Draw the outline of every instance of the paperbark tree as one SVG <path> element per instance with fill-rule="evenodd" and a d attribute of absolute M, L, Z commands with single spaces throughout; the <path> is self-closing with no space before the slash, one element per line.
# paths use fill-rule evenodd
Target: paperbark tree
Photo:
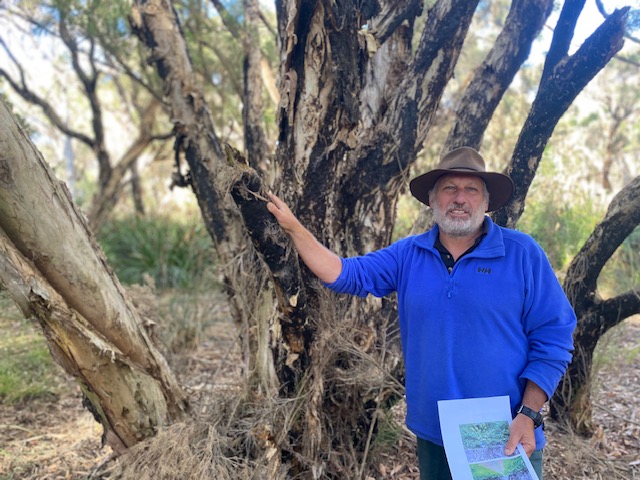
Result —
<path fill-rule="evenodd" d="M 146 438 L 156 434 L 159 428 L 181 419 L 188 410 L 187 401 L 173 374 L 145 331 L 144 320 L 140 317 L 109 267 L 82 214 L 74 205 L 64 184 L 56 180 L 47 164 L 20 128 L 4 102 L 0 102 L 0 283 L 9 293 L 27 318 L 32 318 L 42 329 L 53 357 L 65 370 L 77 380 L 85 396 L 84 402 L 104 428 L 104 440 L 118 453 Z"/>
<path fill-rule="evenodd" d="M 574 358 L 562 382 L 550 404 L 550 413 L 553 418 L 567 422 L 580 434 L 589 436 L 593 433 L 591 391 L 591 374 L 594 352 L 599 339 L 609 330 L 627 318 L 640 312 L 640 287 L 634 288 L 613 298 L 604 299 L 598 292 L 597 285 L 598 278 L 607 260 L 640 223 L 640 176 L 636 178 L 621 190 L 612 201 L 604 218 L 596 227 L 585 244 L 571 262 L 563 285 L 566 293 L 574 308 L 579 321 L 574 337 L 575 347 Z"/>
<path fill-rule="evenodd" d="M 276 146 L 271 148 L 261 120 L 258 43 L 245 35 L 244 153 L 221 141 L 192 62 L 179 19 L 169 0 L 139 0 L 133 3 L 130 20 L 136 34 L 151 49 L 150 57 L 162 81 L 176 137 L 175 156 L 189 170 L 179 182 L 192 186 L 216 250 L 235 318 L 242 327 L 247 378 L 254 403 L 271 403 L 278 414 L 266 416 L 250 432 L 249 455 L 268 477 L 359 478 L 367 472 L 370 447 L 378 426 L 379 414 L 402 395 L 402 367 L 393 300 L 341 298 L 328 293 L 299 261 L 295 251 L 264 206 L 266 191 L 272 189 L 281 195 L 322 243 L 345 257 L 385 246 L 390 242 L 398 197 L 429 131 L 455 66 L 478 1 L 438 0 L 427 9 L 421 0 L 328 2 L 285 0 L 275 2 L 280 53 Z M 516 197 L 495 219 L 513 227 L 522 212 L 527 192 L 555 124 L 579 92 L 621 47 L 627 10 L 614 12 L 575 55 L 567 56 L 569 41 L 584 1 L 566 1 L 561 17 L 562 30 L 555 33 L 538 93 L 507 169 L 516 182 Z M 480 146 L 484 129 L 550 12 L 551 1 L 514 0 L 501 37 L 469 85 L 447 145 L 464 144 Z M 245 0 L 247 25 L 255 25 L 259 17 L 254 0 Z M 419 16 L 425 16 L 424 28 L 416 29 Z"/>
<path fill-rule="evenodd" d="M 376 424 L 376 412 L 394 399 L 394 386 L 375 372 L 380 369 L 399 376 L 397 338 L 388 334 L 396 314 L 389 301 L 341 299 L 322 292 L 264 208 L 265 191 L 272 187 L 291 205 L 299 217 L 325 245 L 344 256 L 359 254 L 389 244 L 397 199 L 426 136 L 456 62 L 477 2 L 437 0 L 426 12 L 426 24 L 418 41 L 412 45 L 416 18 L 423 13 L 423 2 L 408 0 L 400 2 L 276 2 L 280 48 L 280 100 L 278 112 L 278 143 L 273 156 L 278 175 L 272 185 L 258 166 L 253 152 L 262 150 L 264 144 L 245 138 L 245 155 L 221 143 L 213 127 L 202 94 L 195 80 L 178 18 L 168 1 L 140 0 L 134 3 L 131 22 L 137 35 L 148 46 L 164 84 L 178 138 L 175 146 L 189 166 L 189 179 L 219 254 L 238 321 L 244 324 L 251 379 L 262 395 L 280 395 L 304 411 L 283 432 L 268 424 L 265 444 L 281 453 L 267 456 L 272 472 L 288 460 L 292 472 L 341 477 L 361 473 Z M 522 212 L 527 192 L 554 126 L 579 92 L 621 47 L 627 9 L 614 12 L 574 56 L 566 55 L 583 2 L 570 1 L 565 4 L 546 63 L 540 88 L 507 170 L 516 181 L 516 196 L 495 218 L 502 224 L 514 226 Z M 504 91 L 513 78 L 550 11 L 550 2 L 514 2 L 502 35 L 468 90 L 448 144 L 480 144 L 484 129 Z M 247 249 L 241 223 L 254 247 Z M 247 63 L 252 62 L 252 44 L 247 44 Z M 245 131 L 260 132 L 260 125 L 251 125 Z M 252 106 L 247 95 L 244 108 Z M 368 367 L 360 359 L 369 357 Z"/>

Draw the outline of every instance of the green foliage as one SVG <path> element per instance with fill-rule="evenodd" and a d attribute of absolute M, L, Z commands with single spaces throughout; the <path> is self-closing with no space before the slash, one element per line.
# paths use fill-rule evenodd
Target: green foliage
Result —
<path fill-rule="evenodd" d="M 567 200 L 563 198 L 561 192 L 551 189 L 547 189 L 543 197 L 531 197 L 528 201 L 525 211 L 518 224 L 518 229 L 532 235 L 545 251 L 555 271 L 564 271 L 592 232 L 595 226 L 602 218 L 603 212 L 595 206 L 591 199 L 576 192 L 574 198 Z"/>
<path fill-rule="evenodd" d="M 476 464 L 470 465 L 473 479 L 476 480 L 499 480 L 519 472 L 526 472 L 526 466 L 521 457 L 514 457 L 514 458 L 491 462 L 486 465 L 480 464 Z"/>
<path fill-rule="evenodd" d="M 51 358 L 43 337 L 26 320 L 22 319 L 12 301 L 5 292 L 0 292 L 0 328 L 5 332 L 11 332 L 11 335 L 5 335 L 0 338 L 0 403 L 15 404 L 38 398 L 53 396 L 57 394 L 57 385 L 56 378 L 58 371 Z"/>
<path fill-rule="evenodd" d="M 200 221 L 180 222 L 166 216 L 141 217 L 137 216 L 131 216 L 110 221 L 98 234 L 98 240 L 104 250 L 109 262 L 122 282 L 126 284 L 143 284 L 147 276 L 152 278 L 158 289 L 174 288 L 184 288 L 196 281 L 212 266 L 213 256 L 210 238 Z"/>
<path fill-rule="evenodd" d="M 601 287 L 605 290 L 621 293 L 636 287 L 640 284 L 640 227 L 637 227 L 625 240 L 606 264 L 604 268 L 599 282 Z"/>

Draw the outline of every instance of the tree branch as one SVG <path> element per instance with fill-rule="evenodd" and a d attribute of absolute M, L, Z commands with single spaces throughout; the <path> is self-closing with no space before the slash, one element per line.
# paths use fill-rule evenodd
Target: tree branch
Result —
<path fill-rule="evenodd" d="M 640 288 L 636 288 L 615 297 L 598 303 L 595 309 L 596 314 L 593 318 L 598 318 L 603 325 L 604 332 L 617 325 L 630 316 L 640 313 Z"/>
<path fill-rule="evenodd" d="M 629 7 L 613 13 L 583 44 L 575 54 L 559 62 L 554 69 L 541 79 L 537 94 L 516 145 L 512 159 L 506 171 L 515 183 L 515 192 L 509 203 L 493 215 L 497 223 L 513 228 L 522 214 L 527 193 L 536 172 L 545 147 L 557 123 L 576 97 L 592 79 L 623 46 L 623 38 Z"/>
<path fill-rule="evenodd" d="M 4 77 L 14 91 L 22 97 L 26 101 L 40 107 L 47 118 L 64 134 L 76 139 L 93 149 L 95 148 L 95 140 L 80 132 L 71 129 L 60 117 L 51 104 L 31 90 L 27 85 L 22 67 L 16 61 L 4 40 L 0 36 L 0 44 L 14 62 L 19 70 L 22 83 L 21 85 L 4 69 L 0 67 L 0 77 Z"/>
<path fill-rule="evenodd" d="M 520 67 L 529 55 L 532 42 L 540 32 L 553 7 L 553 0 L 534 2 L 527 0 L 516 0 L 512 4 L 504 26 L 491 50 L 480 67 L 476 71 L 460 102 L 456 112 L 456 120 L 448 135 L 443 151 L 449 151 L 455 148 L 466 145 L 479 149 L 482 142 L 482 138 L 496 108 Z"/>
<path fill-rule="evenodd" d="M 265 188 L 261 179 L 253 169 L 245 168 L 232 187 L 231 194 L 241 211 L 244 224 L 258 253 L 268 267 L 274 277 L 280 311 L 287 316 L 286 323 L 291 324 L 295 323 L 300 329 L 304 325 L 306 302 L 305 296 L 297 253 L 292 247 L 290 239 L 275 225 L 272 216 L 266 208 Z M 239 165 L 245 164 L 245 160 L 239 152 L 230 146 L 226 144 L 226 154 L 228 159 Z"/>
<path fill-rule="evenodd" d="M 605 20 L 609 15 L 606 11 L 604 5 L 601 0 L 595 0 L 596 5 L 598 10 Z M 626 34 L 625 32 L 625 38 L 629 39 L 635 43 L 640 43 L 640 39 L 637 39 L 639 38 L 633 36 L 627 32 Z"/>
<path fill-rule="evenodd" d="M 379 45 L 383 45 L 406 19 L 412 24 L 414 19 L 422 14 L 423 4 L 423 0 L 400 0 L 402 1 L 387 2 L 383 8 L 383 10 L 371 19 L 369 32 L 376 40 Z"/>
<path fill-rule="evenodd" d="M 95 43 L 93 39 L 88 38 L 90 45 L 89 51 L 87 56 L 91 69 L 90 73 L 86 73 L 80 64 L 79 51 L 78 45 L 75 38 L 71 35 L 66 22 L 66 15 L 61 8 L 58 26 L 61 39 L 70 52 L 71 56 L 73 69 L 81 82 L 90 106 L 92 114 L 92 128 L 94 136 L 93 150 L 96 155 L 99 166 L 99 183 L 101 187 L 107 183 L 111 174 L 112 167 L 110 157 L 105 145 L 105 139 L 104 126 L 102 118 L 102 108 L 97 93 L 97 85 L 99 73 L 96 67 L 94 58 L 95 54 Z"/>
<path fill-rule="evenodd" d="M 454 0 L 452 1 L 438 1 L 429 12 L 426 25 L 416 51 L 414 65 L 414 75 L 418 75 L 418 94 L 416 98 L 418 102 L 418 125 L 414 147 L 416 152 L 421 149 L 447 83 L 452 75 L 478 3 L 478 0 Z"/>
<path fill-rule="evenodd" d="M 153 57 L 165 85 L 165 90 L 171 106 L 171 114 L 178 138 L 176 148 L 183 149 L 191 170 L 191 183 L 200 204 L 207 227 L 214 241 L 218 246 L 225 245 L 228 233 L 226 222 L 230 216 L 224 203 L 224 196 L 229 190 L 240 210 L 244 224 L 258 253 L 269 268 L 279 291 L 285 292 L 282 302 L 284 321 L 293 324 L 304 304 L 302 295 L 300 270 L 296 254 L 283 255 L 284 250 L 291 249 L 290 241 L 276 238 L 280 230 L 265 204 L 265 190 L 257 173 L 246 164 L 246 160 L 234 149 L 227 146 L 223 153 L 201 90 L 192 71 L 185 41 L 178 24 L 178 19 L 169 2 L 164 0 L 145 1 L 137 0 L 132 10 L 131 22 L 135 32 L 153 51 Z M 174 25 L 173 29 L 167 29 L 166 25 Z"/>
<path fill-rule="evenodd" d="M 211 0 L 211 2 L 214 6 L 218 12 L 223 23 L 232 35 L 232 36 L 238 40 L 242 40 L 243 35 L 241 26 L 236 20 L 229 12 L 220 0 Z"/>
<path fill-rule="evenodd" d="M 619 246 L 640 223 L 640 176 L 638 176 L 618 193 L 611 202 L 604 218 L 596 227 L 588 239 L 569 265 L 564 285 L 564 289 L 574 308 L 589 299 L 595 299 L 595 294 L 597 287 L 597 280 L 604 265 Z"/>
<path fill-rule="evenodd" d="M 543 80 L 549 77 L 556 66 L 563 58 L 567 57 L 571 42 L 573 38 L 576 24 L 586 0 L 565 0 L 562 10 L 554 31 L 549 51 L 546 56 L 545 63 L 542 76 Z"/>
<path fill-rule="evenodd" d="M 393 113 L 384 117 L 378 126 L 372 130 L 368 138 L 362 139 L 354 155 L 360 161 L 352 168 L 359 173 L 352 175 L 352 184 L 346 189 L 353 198 L 365 198 L 375 192 L 375 188 L 385 188 L 395 179 L 401 179 L 421 148 L 432 119 L 447 82 L 451 77 L 478 1 L 455 0 L 451 2 L 440 0 L 428 12 L 427 21 L 412 64 L 406 67 L 409 73 L 403 72 L 401 80 L 390 94 L 388 111 Z M 388 84 L 399 79 L 388 78 Z"/>

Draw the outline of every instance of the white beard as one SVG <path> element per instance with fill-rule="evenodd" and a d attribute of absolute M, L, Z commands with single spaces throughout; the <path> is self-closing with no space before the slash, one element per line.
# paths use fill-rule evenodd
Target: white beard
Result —
<path fill-rule="evenodd" d="M 470 236 L 476 233 L 480 228 L 484 220 L 484 211 L 488 205 L 483 205 L 485 209 L 479 208 L 474 212 L 468 207 L 462 207 L 455 204 L 448 205 L 444 212 L 439 207 L 438 202 L 434 201 L 429 204 L 433 210 L 435 221 L 442 232 L 450 236 L 457 237 L 461 237 Z M 462 210 L 471 215 L 467 218 L 454 218 L 447 216 L 447 213 L 453 210 Z"/>

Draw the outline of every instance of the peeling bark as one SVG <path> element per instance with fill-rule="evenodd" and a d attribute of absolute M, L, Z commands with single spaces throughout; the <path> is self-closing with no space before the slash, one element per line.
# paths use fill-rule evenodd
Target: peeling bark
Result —
<path fill-rule="evenodd" d="M 67 372 L 77 379 L 104 429 L 106 442 L 119 452 L 156 433 L 158 428 L 182 418 L 188 410 L 186 399 L 164 359 L 149 339 L 135 310 L 118 281 L 110 270 L 82 215 L 73 204 L 64 184 L 55 179 L 50 169 L 19 127 L 4 103 L 0 102 L 0 282 L 20 307 L 25 316 L 40 324 L 54 358 Z"/>

